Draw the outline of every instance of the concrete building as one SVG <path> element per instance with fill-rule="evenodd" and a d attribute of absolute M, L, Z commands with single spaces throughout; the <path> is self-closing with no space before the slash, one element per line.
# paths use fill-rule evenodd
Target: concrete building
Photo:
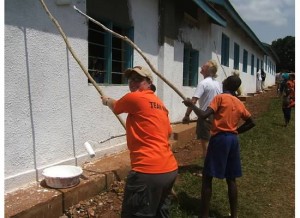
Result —
<path fill-rule="evenodd" d="M 104 93 L 114 98 L 118 98 L 128 92 L 127 82 L 122 73 L 128 67 L 147 64 L 140 54 L 125 42 L 111 35 L 75 11 L 73 5 L 91 17 L 101 22 L 109 28 L 131 39 L 142 51 L 149 60 L 164 77 L 173 84 L 187 97 L 192 96 L 199 81 L 203 79 L 199 73 L 201 65 L 211 58 L 219 62 L 218 78 L 220 82 L 235 69 L 239 70 L 245 94 L 256 92 L 256 69 L 263 67 L 267 73 L 266 86 L 275 85 L 276 56 L 268 50 L 236 12 L 228 0 L 110 0 L 44 0 L 47 6 L 62 28 L 81 63 L 87 68 Z M 95 88 L 89 81 L 69 51 L 61 35 L 43 8 L 39 0 L 5 0 L 5 139 L 4 143 L 5 153 L 5 192 L 9 192 L 33 182 L 37 182 L 43 179 L 41 173 L 44 168 L 60 164 L 80 165 L 90 159 L 83 145 L 87 140 L 93 145 L 96 152 L 97 159 L 126 149 L 125 129 L 108 108 L 102 105 L 99 94 Z M 154 75 L 154 83 L 157 87 L 157 94 L 169 109 L 171 122 L 181 121 L 186 109 L 179 95 L 158 77 Z M 127 115 L 122 115 L 121 119 L 125 120 Z"/>

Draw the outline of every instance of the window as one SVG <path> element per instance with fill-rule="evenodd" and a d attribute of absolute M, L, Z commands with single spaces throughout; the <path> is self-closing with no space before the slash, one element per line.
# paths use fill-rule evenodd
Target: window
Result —
<path fill-rule="evenodd" d="M 229 37 L 227 36 L 223 33 L 222 35 L 222 39 L 221 56 L 221 64 L 225 66 L 229 66 Z"/>
<path fill-rule="evenodd" d="M 116 84 L 123 84 L 127 83 L 127 79 L 124 77 L 123 72 L 126 68 L 132 67 L 133 57 L 133 49 L 124 41 L 120 39 L 105 31 L 99 26 L 90 21 L 89 20 L 88 35 L 88 62 L 89 60 L 88 68 L 89 72 L 93 78 L 97 83 Z M 114 25 L 112 22 L 103 23 L 104 25 L 113 31 L 132 39 L 132 35 L 133 31 L 132 28 L 125 28 Z"/>
<path fill-rule="evenodd" d="M 184 54 L 183 73 L 183 86 L 197 86 L 198 82 L 198 69 L 199 65 L 198 61 L 199 57 L 199 52 L 190 48 L 187 46 L 185 46 L 184 50 Z"/>
<path fill-rule="evenodd" d="M 251 75 L 254 75 L 254 56 L 252 53 L 251 58 Z"/>
<path fill-rule="evenodd" d="M 268 60 L 267 55 L 265 55 L 265 59 L 264 64 L 265 62 L 264 70 L 267 71 L 268 67 Z"/>
<path fill-rule="evenodd" d="M 243 56 L 243 72 L 247 73 L 248 58 L 248 51 L 244 49 Z"/>
<path fill-rule="evenodd" d="M 259 61 L 260 63 L 259 58 L 257 58 L 257 60 L 256 67 L 258 72 L 259 66 Z"/>
<path fill-rule="evenodd" d="M 239 63 L 240 49 L 239 45 L 236 43 L 234 43 L 234 69 L 239 70 Z"/>

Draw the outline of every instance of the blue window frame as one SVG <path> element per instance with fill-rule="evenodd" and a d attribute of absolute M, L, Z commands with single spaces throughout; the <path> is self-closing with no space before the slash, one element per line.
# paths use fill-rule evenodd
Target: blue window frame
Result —
<path fill-rule="evenodd" d="M 89 60 L 88 68 L 89 72 L 93 78 L 97 83 L 106 84 L 126 84 L 127 80 L 123 74 L 124 70 L 132 66 L 133 60 L 133 49 L 124 41 L 120 39 L 105 31 L 99 26 L 90 21 L 89 20 L 88 27 L 88 62 Z M 133 38 L 133 28 L 129 27 L 116 26 L 113 22 L 107 21 L 109 22 L 103 22 L 104 25 L 110 29 L 122 35 L 126 36 L 132 40 Z"/>
<path fill-rule="evenodd" d="M 240 50 L 240 46 L 236 43 L 234 43 L 234 69 L 239 70 L 239 64 Z"/>
<path fill-rule="evenodd" d="M 244 49 L 243 54 L 243 72 L 247 73 L 248 59 L 248 51 Z"/>
<path fill-rule="evenodd" d="M 183 86 L 197 86 L 198 82 L 198 73 L 199 61 L 198 63 L 199 57 L 199 52 L 196 50 L 194 50 L 187 46 L 185 46 L 184 51 L 183 73 Z"/>
<path fill-rule="evenodd" d="M 222 42 L 221 47 L 222 45 L 221 50 L 221 64 L 225 66 L 229 66 L 229 51 L 230 41 L 228 36 L 223 33 L 222 34 Z"/>
<path fill-rule="evenodd" d="M 252 53 L 251 58 L 251 75 L 254 75 L 254 56 Z"/>

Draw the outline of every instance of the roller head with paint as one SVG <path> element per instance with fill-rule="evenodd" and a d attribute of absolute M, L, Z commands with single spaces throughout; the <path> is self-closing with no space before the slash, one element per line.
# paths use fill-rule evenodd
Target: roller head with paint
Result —
<path fill-rule="evenodd" d="M 85 142 L 84 145 L 91 158 L 95 157 L 95 153 L 93 149 L 91 144 L 89 142 Z"/>

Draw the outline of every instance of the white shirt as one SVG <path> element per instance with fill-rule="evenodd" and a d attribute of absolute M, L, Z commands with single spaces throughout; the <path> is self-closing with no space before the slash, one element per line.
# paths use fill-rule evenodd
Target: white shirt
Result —
<path fill-rule="evenodd" d="M 261 70 L 258 70 L 257 73 L 257 80 L 261 81 L 262 79 L 261 74 Z"/>
<path fill-rule="evenodd" d="M 199 108 L 202 110 L 206 110 L 212 100 L 216 95 L 221 93 L 222 91 L 220 84 L 220 83 L 211 77 L 207 77 L 199 83 L 197 87 L 193 96 L 194 97 L 198 98 L 199 104 Z"/>

